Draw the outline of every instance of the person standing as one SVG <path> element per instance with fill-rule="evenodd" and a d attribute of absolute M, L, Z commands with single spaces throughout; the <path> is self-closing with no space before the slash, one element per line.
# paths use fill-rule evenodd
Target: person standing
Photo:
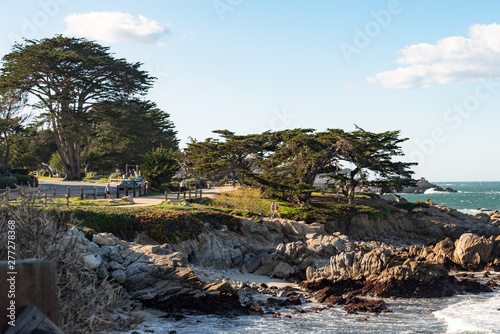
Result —
<path fill-rule="evenodd" d="M 275 202 L 272 202 L 271 207 L 271 218 L 275 218 Z"/>

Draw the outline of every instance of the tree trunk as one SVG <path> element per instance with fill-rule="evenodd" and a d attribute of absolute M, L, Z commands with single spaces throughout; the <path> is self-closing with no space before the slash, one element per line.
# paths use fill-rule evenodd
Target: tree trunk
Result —
<path fill-rule="evenodd" d="M 355 191 L 355 185 L 348 185 L 347 190 L 347 195 L 349 205 L 354 203 Z"/>

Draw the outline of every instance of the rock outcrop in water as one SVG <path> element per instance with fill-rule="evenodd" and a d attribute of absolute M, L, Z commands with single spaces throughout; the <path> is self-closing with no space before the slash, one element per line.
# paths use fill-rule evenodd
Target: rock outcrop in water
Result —
<path fill-rule="evenodd" d="M 428 190 L 432 190 L 440 192 L 456 192 L 458 191 L 453 189 L 449 187 L 448 187 L 444 189 L 441 187 L 431 183 L 424 178 L 422 176 L 417 182 L 416 186 L 414 187 L 407 187 L 403 188 L 402 193 L 424 193 Z"/>

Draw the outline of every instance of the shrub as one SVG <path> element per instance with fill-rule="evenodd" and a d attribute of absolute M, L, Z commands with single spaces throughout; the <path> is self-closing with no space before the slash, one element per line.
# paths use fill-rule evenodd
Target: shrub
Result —
<path fill-rule="evenodd" d="M 7 221 L 12 219 L 16 221 L 16 259 L 34 258 L 54 261 L 56 265 L 58 304 L 60 319 L 60 328 L 67 333 L 96 333 L 109 332 L 113 327 L 118 326 L 113 310 L 117 308 L 129 308 L 124 298 L 126 291 L 118 284 L 99 279 L 94 271 L 83 267 L 81 257 L 84 252 L 67 239 L 67 230 L 77 222 L 67 212 L 40 210 L 29 204 L 30 201 L 24 201 L 20 206 L 4 205 L 0 207 L 0 260 L 7 260 L 8 251 L 7 247 L 8 229 Z"/>
<path fill-rule="evenodd" d="M 123 176 L 119 173 L 112 173 L 111 175 L 110 173 L 109 179 L 121 179 L 122 177 Z"/>
<path fill-rule="evenodd" d="M 161 243 L 173 243 L 190 239 L 195 239 L 202 231 L 203 223 L 188 213 L 181 211 L 172 211 L 155 210 L 135 214 L 132 218 L 135 230 L 145 232 L 148 236 Z"/>
<path fill-rule="evenodd" d="M 44 169 L 40 169 L 42 170 L 38 171 L 38 176 L 43 177 L 47 176 L 48 174 L 48 172 Z"/>
<path fill-rule="evenodd" d="M 4 176 L 0 177 L 0 189 L 6 189 L 6 187 L 13 188 L 15 188 L 17 183 L 17 178 L 13 176 Z"/>

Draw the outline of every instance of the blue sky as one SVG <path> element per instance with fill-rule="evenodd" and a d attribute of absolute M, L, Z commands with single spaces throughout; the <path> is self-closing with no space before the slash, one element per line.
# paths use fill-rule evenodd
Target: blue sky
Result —
<path fill-rule="evenodd" d="M 500 95 L 500 3 L 493 1 L 414 1 L 407 0 L 373 1 L 323 0 L 313 1 L 215 0 L 172 1 L 168 0 L 123 1 L 27 0 L 3 4 L 1 26 L 0 54 L 9 53 L 13 41 L 23 37 L 39 39 L 61 34 L 88 38 L 111 47 L 111 51 L 131 62 L 139 61 L 158 81 L 147 96 L 170 114 L 183 145 L 192 137 L 202 141 L 216 129 L 227 129 L 242 134 L 289 128 L 313 128 L 320 131 L 330 128 L 354 129 L 354 123 L 368 131 L 402 130 L 402 136 L 410 138 L 404 145 L 405 159 L 419 162 L 415 176 L 437 181 L 500 180 L 498 137 Z"/>

